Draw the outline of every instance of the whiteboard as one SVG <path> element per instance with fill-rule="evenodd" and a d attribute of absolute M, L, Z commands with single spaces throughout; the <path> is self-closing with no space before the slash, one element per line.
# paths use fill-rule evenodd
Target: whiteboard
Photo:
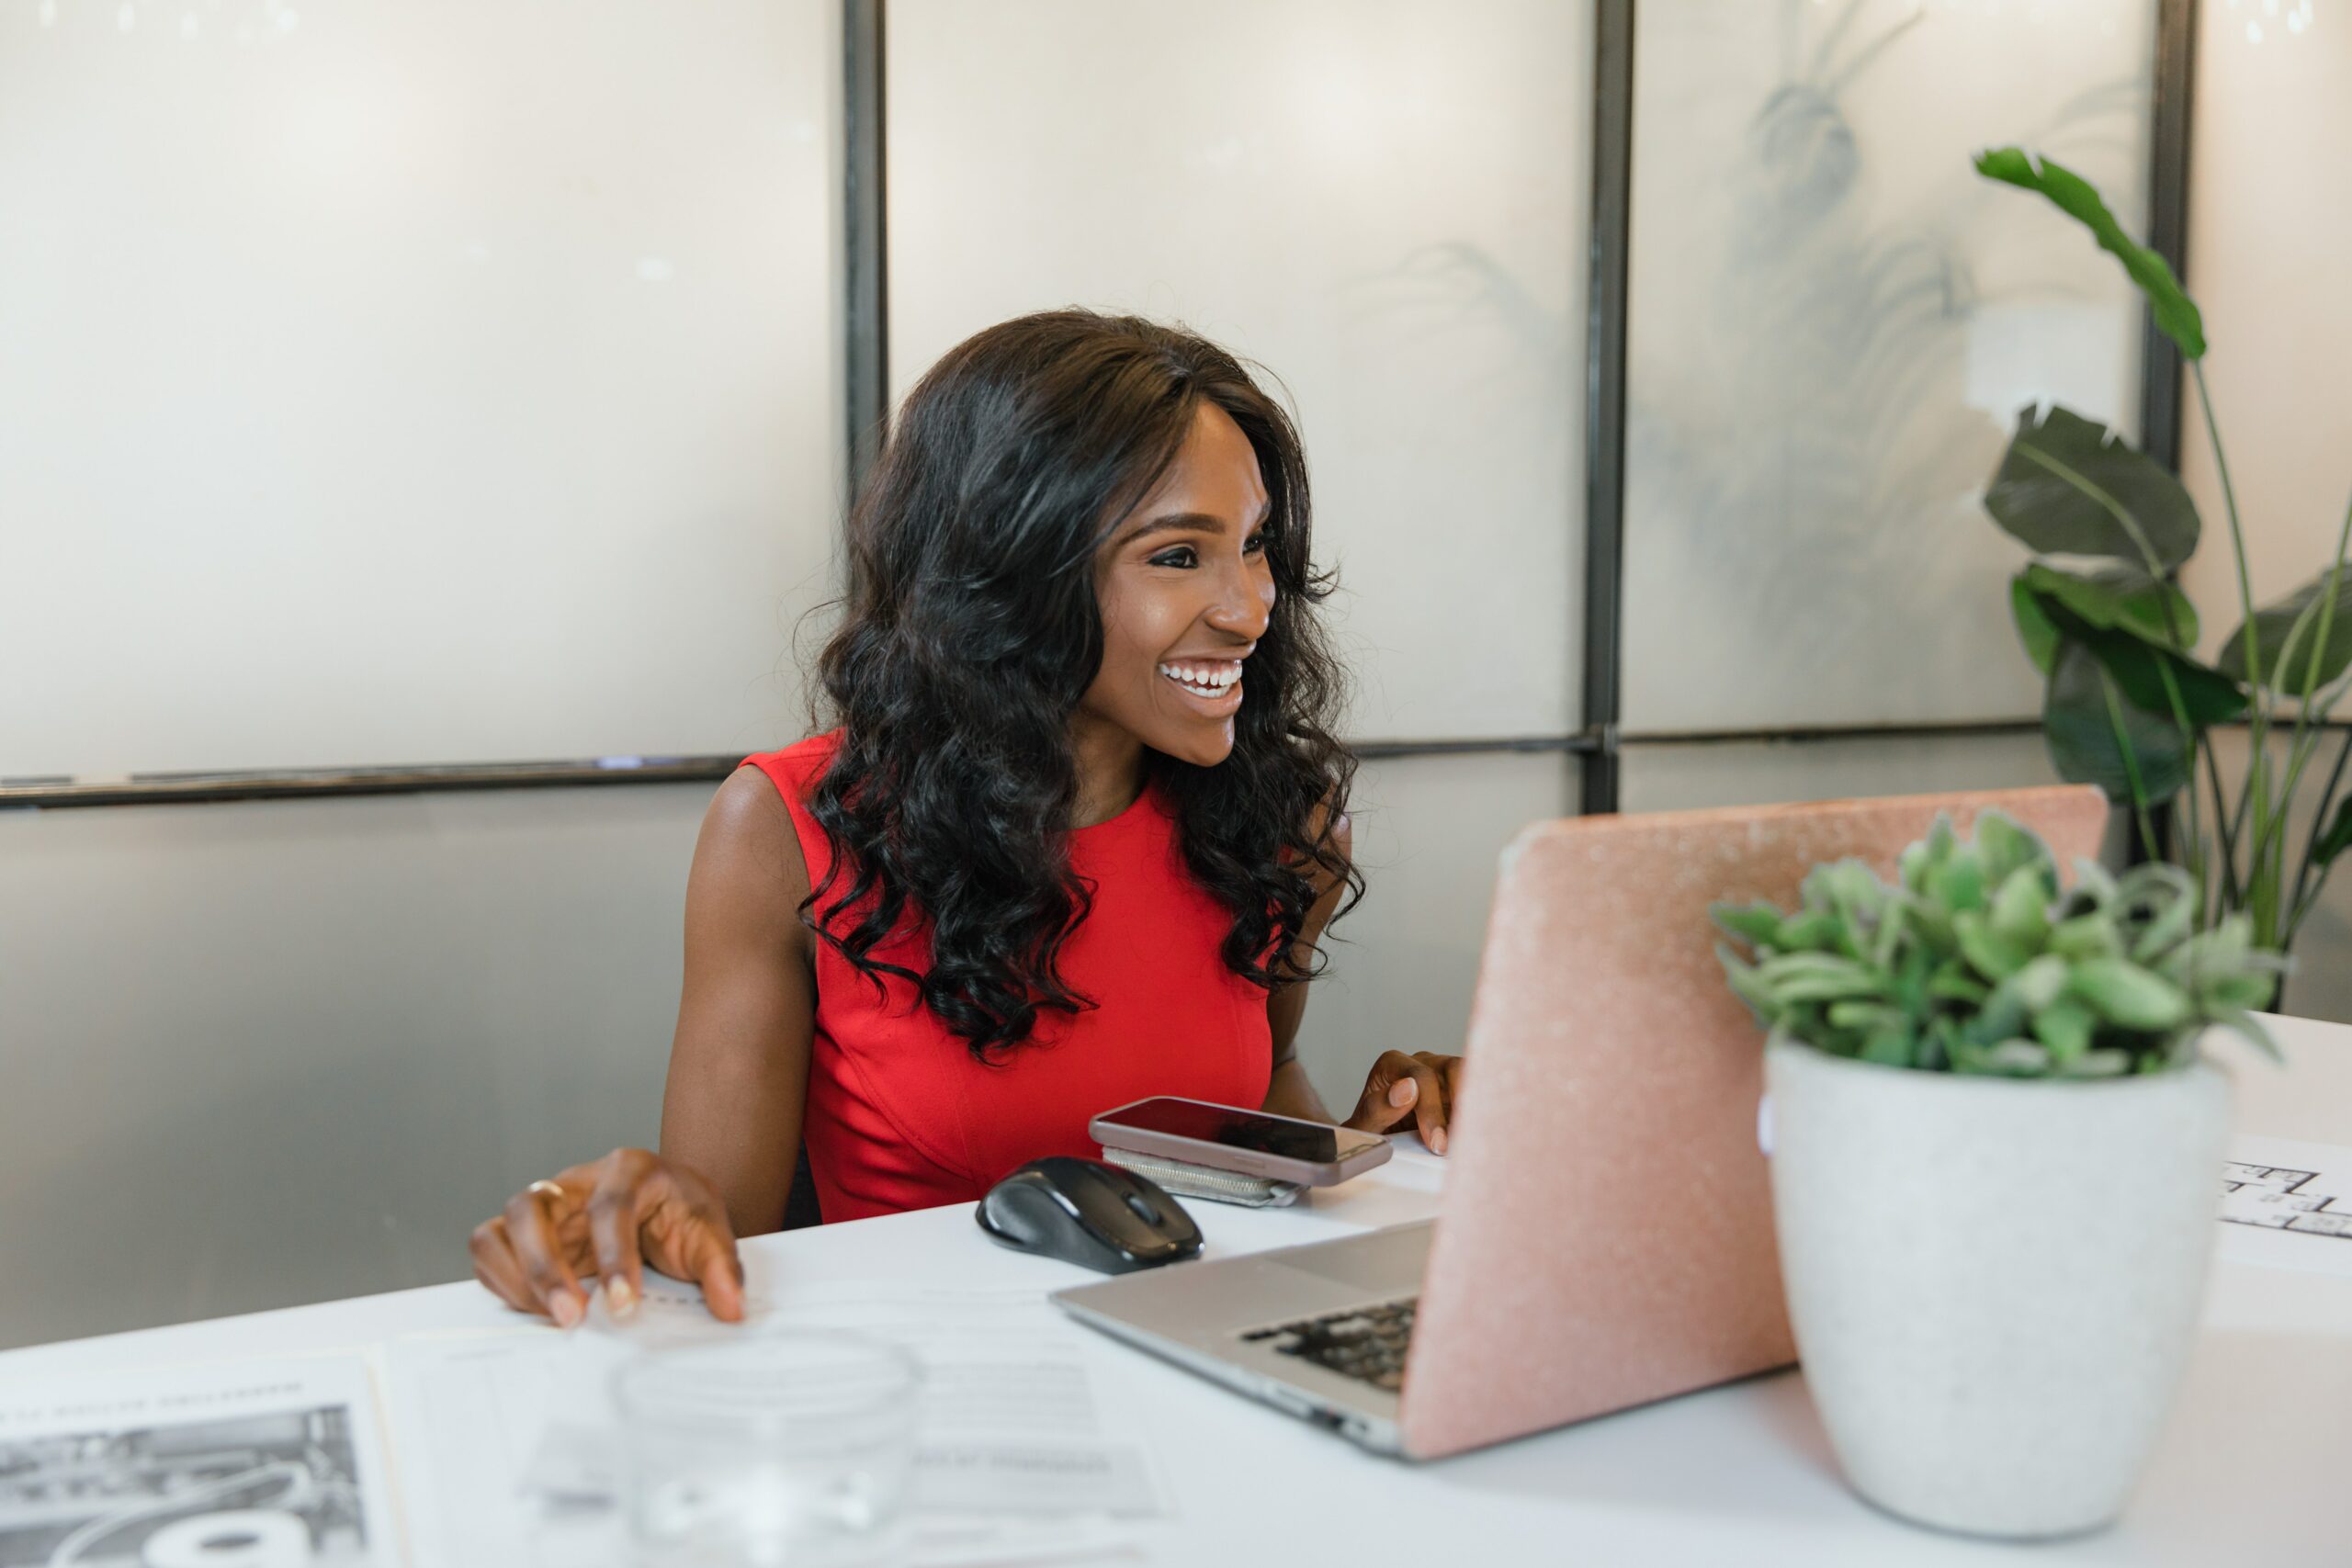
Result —
<path fill-rule="evenodd" d="M 0 0 L 0 777 L 457 763 L 751 751 L 801 733 L 794 623 L 826 596 L 842 489 L 838 6 L 807 0 Z"/>

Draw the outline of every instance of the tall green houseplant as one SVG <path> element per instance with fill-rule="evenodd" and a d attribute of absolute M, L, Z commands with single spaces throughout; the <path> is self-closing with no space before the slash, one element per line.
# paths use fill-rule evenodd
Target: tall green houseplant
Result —
<path fill-rule="evenodd" d="M 2196 657 L 2200 620 L 2176 581 L 2202 532 L 2196 508 L 2177 477 L 2101 425 L 2062 407 L 2026 410 L 1984 499 L 1992 519 L 2037 555 L 2012 581 L 2012 611 L 2028 654 L 2047 679 L 2043 727 L 2053 762 L 2066 780 L 2097 784 L 2132 812 L 2149 857 L 2173 860 L 2191 874 L 2204 927 L 2241 910 L 2250 918 L 2254 946 L 2284 951 L 2317 901 L 2333 862 L 2352 843 L 2352 798 L 2342 795 L 2352 731 L 2337 749 L 2299 854 L 2291 852 L 2289 810 L 2324 739 L 2322 726 L 2352 681 L 2352 585 L 2345 580 L 2352 507 L 2348 505 L 2333 561 L 2296 592 L 2258 611 L 2253 604 L 2243 527 L 2202 364 L 2207 349 L 2199 311 L 2160 255 L 2128 238 L 2092 185 L 2059 164 L 2011 146 L 1978 155 L 1979 174 L 2040 195 L 2086 228 L 2145 296 L 2156 325 L 2178 347 L 2193 380 L 2222 495 L 2236 570 L 2240 621 L 2210 667 Z M 2243 720 L 2249 733 L 2248 772 L 2233 803 L 2224 786 L 2211 732 Z M 2179 834 L 2160 842 L 2156 809 L 2177 802 Z M 2272 738 L 2286 736 L 2284 760 L 2269 755 Z"/>

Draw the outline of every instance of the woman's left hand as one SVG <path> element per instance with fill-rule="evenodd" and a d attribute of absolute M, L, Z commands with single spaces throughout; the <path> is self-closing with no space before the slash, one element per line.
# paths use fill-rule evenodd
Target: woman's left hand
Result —
<path fill-rule="evenodd" d="M 1450 1118 L 1459 1091 L 1464 1057 L 1429 1053 L 1410 1055 L 1392 1050 L 1383 1053 L 1371 1070 L 1355 1111 L 1341 1124 L 1357 1130 L 1386 1134 L 1410 1122 L 1424 1144 L 1433 1152 L 1443 1156 L 1448 1145 Z"/>

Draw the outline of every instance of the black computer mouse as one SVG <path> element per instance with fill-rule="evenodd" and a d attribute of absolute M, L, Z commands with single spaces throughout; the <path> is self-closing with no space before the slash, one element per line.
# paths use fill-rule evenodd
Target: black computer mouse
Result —
<path fill-rule="evenodd" d="M 1148 1179 L 1118 1166 L 1072 1156 L 1047 1156 L 1021 1167 L 991 1188 L 978 1204 L 975 1216 L 981 1229 L 1001 1246 L 1047 1256 L 1106 1273 L 1125 1272 L 1195 1258 L 1202 1248 L 1201 1231 L 1178 1201 Z"/>

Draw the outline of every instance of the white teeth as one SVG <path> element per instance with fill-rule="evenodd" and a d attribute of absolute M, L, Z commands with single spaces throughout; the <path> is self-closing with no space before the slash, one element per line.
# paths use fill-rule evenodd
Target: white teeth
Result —
<path fill-rule="evenodd" d="M 1164 664 L 1158 667 L 1160 673 L 1197 694 L 1213 697 L 1227 691 L 1241 678 L 1241 667 L 1238 661 L 1226 664 L 1189 666 Z"/>
<path fill-rule="evenodd" d="M 1186 665 L 1162 664 L 1158 667 L 1159 672 L 1193 694 L 1213 700 L 1228 694 L 1241 676 L 1241 666 L 1237 662 L 1210 665 Z"/>

